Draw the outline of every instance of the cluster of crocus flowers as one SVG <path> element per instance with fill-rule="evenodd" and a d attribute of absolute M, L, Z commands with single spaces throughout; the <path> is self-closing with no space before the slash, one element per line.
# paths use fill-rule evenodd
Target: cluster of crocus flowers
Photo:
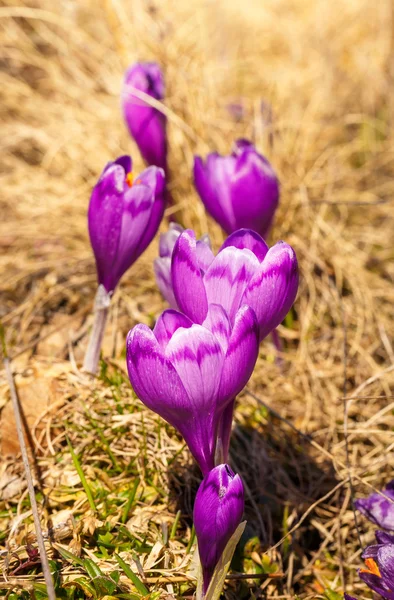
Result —
<path fill-rule="evenodd" d="M 195 503 L 195 524 L 203 575 L 203 592 L 207 590 L 220 557 L 241 519 L 243 508 L 243 488 L 239 476 L 235 476 L 227 465 L 234 399 L 243 389 L 252 374 L 257 358 L 260 341 L 281 322 L 294 302 L 298 287 L 298 267 L 294 250 L 283 241 L 269 248 L 260 235 L 253 231 L 244 229 L 230 235 L 215 256 L 206 237 L 197 241 L 193 232 L 174 224 L 160 239 L 160 256 L 155 263 L 156 278 L 163 294 L 173 308 L 161 314 L 152 332 L 146 325 L 138 325 L 130 331 L 127 340 L 127 364 L 130 380 L 140 400 L 180 431 L 205 476 Z"/>
<path fill-rule="evenodd" d="M 130 156 L 123 156 L 107 164 L 92 192 L 88 212 L 88 224 L 90 239 L 96 262 L 99 287 L 96 299 L 96 316 L 84 363 L 84 370 L 96 374 L 102 340 L 111 297 L 122 276 L 145 250 L 155 235 L 163 215 L 165 204 L 164 195 L 165 177 L 162 168 L 150 167 L 133 179 L 132 162 Z"/>
<path fill-rule="evenodd" d="M 244 492 L 241 479 L 227 465 L 234 401 L 251 377 L 258 355 L 260 341 L 283 320 L 295 300 L 298 286 L 298 269 L 295 253 L 287 243 L 279 242 L 269 249 L 263 238 L 270 230 L 279 198 L 278 180 L 269 162 L 247 140 L 237 140 L 230 157 L 209 154 L 205 163 L 196 156 L 194 167 L 195 185 L 208 211 L 229 235 L 215 257 L 207 235 L 197 241 L 193 231 L 172 223 L 169 231 L 161 236 L 159 254 L 154 266 L 158 286 L 171 308 L 160 315 L 153 330 L 142 324 L 135 326 L 128 334 L 126 346 L 127 367 L 130 381 L 142 402 L 176 428 L 184 438 L 204 477 L 196 497 L 194 518 L 202 571 L 202 596 L 206 594 L 223 552 L 237 542 L 244 505 Z M 166 118 L 159 106 L 164 97 L 164 77 L 157 63 L 138 63 L 127 70 L 122 91 L 122 110 L 130 133 L 149 167 L 133 179 L 131 157 L 123 156 L 107 164 L 92 194 L 88 213 L 89 233 L 96 261 L 99 287 L 96 299 L 96 315 L 84 365 L 85 370 L 95 374 L 111 297 L 122 276 L 148 246 L 158 229 L 165 208 L 165 175 L 167 168 Z"/>

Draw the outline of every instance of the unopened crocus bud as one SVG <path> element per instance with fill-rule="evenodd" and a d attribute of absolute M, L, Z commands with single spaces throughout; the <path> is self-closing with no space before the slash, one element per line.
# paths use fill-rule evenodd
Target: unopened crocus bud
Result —
<path fill-rule="evenodd" d="M 228 234 L 242 228 L 251 229 L 259 233 L 262 237 L 266 237 L 270 229 L 279 200 L 279 183 L 276 175 L 269 161 L 257 151 L 251 142 L 242 139 L 236 141 L 231 156 L 222 156 L 217 153 L 208 154 L 205 164 L 199 156 L 195 157 L 194 166 L 194 178 L 196 188 L 207 210 Z"/>
<path fill-rule="evenodd" d="M 170 223 L 169 230 L 165 233 L 160 235 L 159 250 L 159 257 L 154 260 L 154 270 L 157 284 L 163 297 L 168 303 L 171 308 L 178 309 L 173 290 L 171 276 L 171 261 L 173 249 L 178 238 L 184 230 L 182 226 L 176 223 Z M 201 239 L 196 242 L 196 252 L 200 269 L 205 272 L 214 258 L 209 237 L 206 233 Z"/>
<path fill-rule="evenodd" d="M 158 108 L 151 105 L 148 98 L 143 99 L 143 94 L 155 100 L 160 101 L 164 99 L 164 80 L 162 72 L 158 64 L 153 62 L 140 62 L 130 67 L 125 74 L 122 95 L 122 105 L 125 121 L 131 135 L 137 144 L 144 160 L 150 165 L 160 167 L 166 171 L 167 163 L 166 117 Z"/>
<path fill-rule="evenodd" d="M 198 544 L 198 550 L 203 572 L 203 592 L 206 593 L 216 566 L 228 543 L 241 521 L 244 509 L 244 491 L 242 481 L 239 475 L 235 475 L 227 464 L 221 464 L 210 471 L 203 480 L 198 490 L 195 501 L 193 518 Z"/>
<path fill-rule="evenodd" d="M 236 313 L 232 324 L 222 306 L 210 305 L 203 325 L 195 324 L 185 315 L 173 310 L 166 310 L 159 318 L 153 331 L 141 323 L 129 332 L 126 345 L 127 364 L 130 381 L 136 393 L 146 406 L 161 416 L 181 433 L 204 474 L 214 467 L 215 457 L 216 435 L 221 414 L 226 406 L 243 388 L 251 376 L 258 354 L 258 325 L 254 311 L 244 304 Z"/>
<path fill-rule="evenodd" d="M 131 157 L 123 156 L 107 164 L 92 192 L 88 213 L 89 234 L 96 261 L 99 282 L 109 294 L 113 292 L 123 274 L 130 267 L 149 245 L 156 233 L 163 215 L 165 204 L 164 194 L 165 180 L 163 169 L 155 167 L 149 167 L 133 180 Z"/>

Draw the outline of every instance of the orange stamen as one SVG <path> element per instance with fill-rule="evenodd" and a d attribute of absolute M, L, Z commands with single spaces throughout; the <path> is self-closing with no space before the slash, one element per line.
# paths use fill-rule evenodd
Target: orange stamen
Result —
<path fill-rule="evenodd" d="M 379 577 L 381 577 L 381 575 L 378 567 L 375 561 L 371 558 L 367 558 L 366 560 L 365 558 L 366 569 L 361 569 L 360 572 L 369 573 L 373 574 Z"/>
<path fill-rule="evenodd" d="M 129 187 L 132 187 L 133 183 L 134 177 L 132 172 L 129 172 L 126 176 L 126 181 Z"/>

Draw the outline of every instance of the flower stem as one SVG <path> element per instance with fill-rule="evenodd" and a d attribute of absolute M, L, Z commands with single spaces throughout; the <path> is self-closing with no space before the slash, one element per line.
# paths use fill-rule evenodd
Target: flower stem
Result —
<path fill-rule="evenodd" d="M 109 311 L 109 309 L 111 298 L 105 289 L 104 286 L 100 285 L 95 298 L 94 309 L 95 314 L 94 321 L 89 341 L 84 360 L 83 369 L 91 374 L 95 375 L 97 371 L 101 347 Z"/>

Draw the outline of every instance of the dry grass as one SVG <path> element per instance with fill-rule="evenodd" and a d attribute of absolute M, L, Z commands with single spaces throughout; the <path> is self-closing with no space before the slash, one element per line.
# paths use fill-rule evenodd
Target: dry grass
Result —
<path fill-rule="evenodd" d="M 231 459 L 248 484 L 248 524 L 243 569 L 254 572 L 275 567 L 286 575 L 280 580 L 227 588 L 226 597 L 336 598 L 345 589 L 360 596 L 368 593 L 357 579 L 361 548 L 351 507 L 350 473 L 357 496 L 366 494 L 392 478 L 394 414 L 393 227 L 394 156 L 393 13 L 391 0 L 297 0 L 233 2 L 113 0 L 3 1 L 0 7 L 2 156 L 0 214 L 0 312 L 19 385 L 40 401 L 33 383 L 39 381 L 57 405 L 55 413 L 40 407 L 33 430 L 39 472 L 38 497 L 44 508 L 43 525 L 52 542 L 98 564 L 105 576 L 118 569 L 114 549 L 131 565 L 133 554 L 147 573 L 150 589 L 165 598 L 192 593 L 193 585 L 150 582 L 157 574 L 185 574 L 192 502 L 199 476 L 177 435 L 136 401 L 125 379 L 122 355 L 125 333 L 137 322 L 151 323 L 164 307 L 153 280 L 152 260 L 157 252 L 156 242 L 125 277 L 114 300 L 104 352 L 108 367 L 94 384 L 81 377 L 76 368 L 85 346 L 95 286 L 95 272 L 86 230 L 86 212 L 90 191 L 106 161 L 123 153 L 131 153 L 139 171 L 142 162 L 123 125 L 118 105 L 123 68 L 137 59 L 156 59 L 164 66 L 168 88 L 165 109 L 169 117 L 171 187 L 177 219 L 200 234 L 209 231 L 217 248 L 223 234 L 206 216 L 191 183 L 192 155 L 214 149 L 227 152 L 235 136 L 253 136 L 259 148 L 270 157 L 282 181 L 282 202 L 271 238 L 284 239 L 295 247 L 301 268 L 301 286 L 292 316 L 280 330 L 284 346 L 281 366 L 274 359 L 274 348 L 266 340 L 250 388 L 271 410 L 246 393 L 238 403 Z M 0 517 L 4 577 L 33 594 L 30 583 L 43 581 L 28 565 L 14 572 L 34 538 L 19 459 L 2 457 L 0 478 L 3 489 Z M 91 511 L 65 442 L 68 435 L 90 486 L 97 513 Z M 62 558 L 52 549 L 64 582 L 77 579 L 90 580 L 83 566 Z M 235 123 L 225 106 L 241 99 L 246 115 Z M 7 394 L 3 385 L 2 443 L 8 439 Z M 359 518 L 362 544 L 372 540 L 373 527 Z M 261 100 L 273 107 L 272 127 L 261 116 Z M 136 593 L 132 583 L 120 569 L 122 593 Z M 88 591 L 75 589 L 73 598 L 89 597 Z M 344 392 L 348 398 L 348 423 L 344 418 Z M 178 509 L 181 518 L 170 536 Z M 346 460 L 345 427 L 350 451 Z"/>

